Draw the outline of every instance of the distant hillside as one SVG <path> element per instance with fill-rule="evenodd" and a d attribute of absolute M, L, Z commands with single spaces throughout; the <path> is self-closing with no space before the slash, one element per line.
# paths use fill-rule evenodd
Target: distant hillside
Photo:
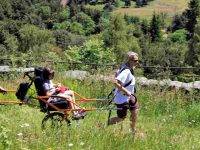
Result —
<path fill-rule="evenodd" d="M 145 7 L 135 8 L 135 3 L 132 3 L 132 7 L 128 8 L 120 8 L 115 10 L 114 13 L 119 13 L 131 15 L 147 18 L 151 17 L 154 11 L 158 13 L 162 13 L 160 12 L 166 13 L 170 16 L 172 16 L 177 13 L 179 13 L 183 11 L 187 8 L 187 3 L 188 5 L 189 0 L 156 0 L 151 2 Z"/>

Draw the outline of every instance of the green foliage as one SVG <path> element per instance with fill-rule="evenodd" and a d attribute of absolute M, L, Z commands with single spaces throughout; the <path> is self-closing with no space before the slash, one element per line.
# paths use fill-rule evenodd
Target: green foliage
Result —
<path fill-rule="evenodd" d="M 160 16 L 154 13 L 152 17 L 152 19 L 150 25 L 150 34 L 152 41 L 153 42 L 161 40 L 161 23 Z"/>
<path fill-rule="evenodd" d="M 81 46 L 85 40 L 85 37 L 84 37 L 80 35 L 76 35 L 69 32 L 65 30 L 57 30 L 53 32 L 54 36 L 56 40 L 56 44 L 64 49 L 65 49 L 69 46 L 71 45 L 72 46 L 76 45 L 77 46 Z"/>
<path fill-rule="evenodd" d="M 185 117 L 185 121 L 188 126 L 194 127 L 198 127 L 200 124 L 200 116 L 199 103 L 195 103 L 197 104 L 194 103 L 193 105 L 189 106 L 187 110 L 187 116 Z"/>
<path fill-rule="evenodd" d="M 38 13 L 42 18 L 42 19 L 46 20 L 47 19 L 51 16 L 51 8 L 48 6 L 41 6 L 36 9 L 38 9 Z"/>
<path fill-rule="evenodd" d="M 85 7 L 82 8 L 82 11 L 89 16 L 90 16 L 95 23 L 96 24 L 98 24 L 101 17 L 103 13 L 101 9 L 95 7 L 95 8 L 85 6 Z"/>
<path fill-rule="evenodd" d="M 47 30 L 42 30 L 39 28 L 33 25 L 26 24 L 28 25 L 25 25 L 20 29 L 19 34 L 20 32 L 20 36 L 21 42 L 20 40 L 21 47 L 20 47 L 22 51 L 26 51 L 30 50 L 34 48 L 34 46 L 40 46 L 44 44 L 49 44 L 54 43 L 54 40 L 52 32 L 51 32 Z"/>
<path fill-rule="evenodd" d="M 123 16 L 115 15 L 113 16 L 112 16 L 110 20 L 110 24 L 107 30 L 104 31 L 103 38 L 105 45 L 105 46 L 109 46 L 109 47 L 113 48 L 113 52 L 114 52 L 116 56 L 117 62 L 122 62 L 124 59 L 124 57 L 127 52 L 133 50 L 131 51 L 139 52 L 140 50 L 139 46 L 137 42 L 136 38 L 132 37 L 134 36 L 129 36 L 128 33 L 124 19 L 121 17 Z"/>
<path fill-rule="evenodd" d="M 197 22 L 197 18 L 200 17 L 200 1 L 198 0 L 191 0 L 188 5 L 189 8 L 187 9 L 185 13 L 187 19 L 186 26 L 187 31 L 188 29 L 189 34 L 189 38 L 191 38 L 193 36 L 195 28 L 195 26 Z"/>
<path fill-rule="evenodd" d="M 135 16 L 130 16 L 126 14 L 125 13 L 124 18 L 128 25 L 129 24 L 139 24 L 140 22 L 140 21 L 139 17 Z"/>
<path fill-rule="evenodd" d="M 55 30 L 61 30 L 62 29 L 67 30 L 70 26 L 70 22 L 66 21 L 59 23 L 54 23 L 53 28 Z M 72 26 L 72 25 L 71 24 L 71 26 Z"/>
<path fill-rule="evenodd" d="M 146 76 L 156 77 L 161 78 L 168 78 L 172 71 L 175 75 L 176 74 L 180 73 L 180 70 L 173 70 L 175 69 L 170 70 L 166 68 L 162 68 L 162 66 L 167 67 L 179 66 L 183 66 L 184 64 L 184 59 L 187 49 L 187 45 L 175 43 L 169 42 L 171 41 L 165 41 L 167 42 L 152 44 L 150 44 L 145 51 L 145 53 L 143 50 L 143 56 L 144 64 L 148 66 L 157 66 L 157 68 L 145 68 L 145 70 L 144 71 Z"/>
<path fill-rule="evenodd" d="M 1 140 L 0 144 L 1 142 L 0 147 L 1 147 L 6 150 L 10 149 L 10 147 L 12 143 L 9 139 L 9 135 L 11 131 L 11 130 L 8 129 L 4 126 L 0 126 L 0 142 Z"/>
<path fill-rule="evenodd" d="M 69 18 L 69 12 L 68 8 L 63 8 L 58 14 L 58 19 L 60 22 L 65 21 Z"/>
<path fill-rule="evenodd" d="M 81 12 L 77 14 L 76 18 L 77 22 L 81 23 L 85 32 L 86 35 L 88 35 L 92 33 L 94 31 L 95 25 L 94 21 L 91 19 L 91 17 L 84 13 Z"/>
<path fill-rule="evenodd" d="M 19 44 L 17 37 L 13 35 L 9 34 L 6 36 L 6 38 L 4 42 L 6 46 L 7 50 L 9 50 L 11 52 L 16 52 L 18 50 Z"/>
<path fill-rule="evenodd" d="M 148 21 L 149 20 L 143 19 L 140 24 L 141 29 L 143 33 L 143 34 L 147 35 L 149 33 L 150 27 Z"/>
<path fill-rule="evenodd" d="M 189 42 L 189 49 L 186 56 L 186 61 L 189 65 L 194 66 L 198 68 L 199 68 L 200 64 L 200 17 L 199 17 L 196 25 L 195 28 L 194 34 L 192 38 Z M 197 73 L 199 72 L 197 69 Z"/>
<path fill-rule="evenodd" d="M 92 39 L 86 42 L 80 50 L 79 52 L 80 56 L 81 56 L 80 61 L 87 63 L 92 63 L 90 62 L 97 64 L 105 64 L 109 62 L 113 62 L 114 60 L 113 54 L 109 48 L 104 49 L 103 46 L 103 41 L 102 41 L 98 39 L 92 38 Z"/>
<path fill-rule="evenodd" d="M 85 34 L 85 32 L 84 28 L 81 23 L 79 23 L 75 21 L 76 22 L 73 22 L 70 24 L 69 31 L 76 34 L 83 35 Z"/>
<path fill-rule="evenodd" d="M 187 36 L 187 31 L 184 29 L 179 29 L 181 30 L 177 30 L 169 36 L 169 37 L 172 42 L 184 43 L 188 40 L 186 40 Z"/>
<path fill-rule="evenodd" d="M 184 12 L 182 15 L 180 15 L 176 14 L 173 19 L 172 24 L 171 30 L 174 32 L 176 30 L 182 29 L 186 27 L 185 26 L 187 19 L 185 16 Z"/>

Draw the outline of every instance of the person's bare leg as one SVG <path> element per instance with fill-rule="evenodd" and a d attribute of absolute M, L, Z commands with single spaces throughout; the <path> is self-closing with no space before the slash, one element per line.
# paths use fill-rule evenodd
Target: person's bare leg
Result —
<path fill-rule="evenodd" d="M 125 118 L 114 117 L 110 119 L 108 125 L 116 124 L 124 120 Z"/>
<path fill-rule="evenodd" d="M 135 130 L 136 124 L 138 113 L 138 109 L 134 109 L 134 110 L 129 111 L 131 112 L 130 119 L 131 122 L 130 123 L 131 129 L 134 134 L 135 132 L 136 128 Z"/>

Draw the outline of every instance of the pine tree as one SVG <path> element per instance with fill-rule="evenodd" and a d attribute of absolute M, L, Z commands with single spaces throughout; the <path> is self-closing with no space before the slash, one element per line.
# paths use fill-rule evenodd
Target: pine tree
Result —
<path fill-rule="evenodd" d="M 197 22 L 197 18 L 200 14 L 200 1 L 198 0 L 192 0 L 189 2 L 189 6 L 187 7 L 189 7 L 186 11 L 186 16 L 187 20 L 186 25 L 186 29 L 188 30 L 189 34 L 189 39 L 192 38 L 192 37 L 194 33 L 194 29 Z"/>
<path fill-rule="evenodd" d="M 159 41 L 161 38 L 161 32 L 160 29 L 161 31 L 160 20 L 159 15 L 156 15 L 154 12 L 150 25 L 150 34 L 152 42 Z"/>
<path fill-rule="evenodd" d="M 192 65 L 190 66 L 195 66 L 200 68 L 200 16 L 197 21 L 197 23 L 194 29 L 194 31 L 193 36 L 189 42 L 189 46 L 188 46 L 189 48 L 188 53 L 186 57 L 186 60 L 187 64 Z"/>
<path fill-rule="evenodd" d="M 70 18 L 74 17 L 75 16 L 76 16 L 78 10 L 76 9 L 78 9 L 77 6 L 78 8 L 77 4 L 77 0 L 70 0 L 69 7 L 70 5 Z"/>

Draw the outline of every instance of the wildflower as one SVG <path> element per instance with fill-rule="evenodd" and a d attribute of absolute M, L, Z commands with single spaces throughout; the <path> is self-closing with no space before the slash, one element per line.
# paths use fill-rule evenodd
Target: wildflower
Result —
<path fill-rule="evenodd" d="M 18 134 L 16 135 L 20 137 L 24 135 L 22 133 L 18 133 Z"/>
<path fill-rule="evenodd" d="M 69 143 L 68 146 L 71 147 L 73 146 L 73 143 Z"/>
<path fill-rule="evenodd" d="M 25 123 L 23 124 L 19 126 L 23 128 L 25 127 L 27 127 L 31 126 L 27 123 Z"/>
<path fill-rule="evenodd" d="M 84 142 L 80 142 L 80 144 L 82 147 L 85 143 Z"/>

